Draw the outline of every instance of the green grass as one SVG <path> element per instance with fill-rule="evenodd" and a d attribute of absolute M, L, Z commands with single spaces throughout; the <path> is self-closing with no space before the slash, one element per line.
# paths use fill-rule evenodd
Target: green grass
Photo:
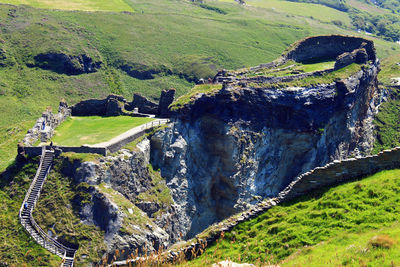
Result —
<path fill-rule="evenodd" d="M 53 137 L 52 140 L 55 145 L 66 146 L 79 146 L 85 144 L 95 144 L 108 141 L 113 138 L 133 128 L 154 120 L 155 119 L 150 118 L 132 117 L 128 116 L 106 117 L 91 116 L 89 117 L 70 117 L 57 128 Z"/>
<path fill-rule="evenodd" d="M 373 154 L 385 149 L 389 149 L 395 147 L 400 146 L 400 99 L 391 99 L 387 102 L 383 103 L 380 107 L 380 111 L 379 112 L 374 119 L 375 131 L 377 138 L 374 144 Z"/>
<path fill-rule="evenodd" d="M 340 19 L 345 25 L 350 25 L 350 19 L 348 15 L 344 12 L 339 11 L 335 9 L 320 5 L 316 4 L 300 3 L 281 0 L 246 0 L 246 4 L 253 7 L 259 7 L 269 9 L 274 11 L 274 12 L 293 15 L 298 16 L 302 16 L 319 20 L 323 22 L 330 22 L 334 20 Z M 234 2 L 234 0 L 225 0 L 222 2 Z"/>
<path fill-rule="evenodd" d="M 69 1 L 63 0 L 0 0 L 0 3 L 10 4 L 17 5 L 28 5 L 37 8 L 51 9 L 68 10 L 94 11 L 111 11 L 118 12 L 125 11 L 134 12 L 133 8 L 129 5 L 123 0 L 67 0 Z"/>
<path fill-rule="evenodd" d="M 297 74 L 302 73 L 319 71 L 329 69 L 333 69 L 336 61 L 326 61 L 308 64 L 304 64 L 292 61 L 289 61 L 283 65 L 276 68 L 264 69 L 259 70 L 256 73 L 252 72 L 244 76 L 250 77 L 263 75 L 264 76 L 274 76 L 272 77 L 288 76 Z"/>
<path fill-rule="evenodd" d="M 98 163 L 100 158 L 102 158 L 101 154 L 86 153 L 64 152 L 63 151 L 62 155 L 65 159 L 66 157 L 72 164 L 74 161 L 85 162 L 93 162 Z"/>
<path fill-rule="evenodd" d="M 170 207 L 174 203 L 171 196 L 170 190 L 167 186 L 164 178 L 162 178 L 159 170 L 155 171 L 150 163 L 147 168 L 148 168 L 149 174 L 151 181 L 152 185 L 154 185 L 150 190 L 140 193 L 137 197 L 137 202 L 150 202 L 157 203 L 161 207 L 160 210 L 153 214 L 151 217 L 156 218 Z"/>
<path fill-rule="evenodd" d="M 398 244 L 399 240 L 399 220 L 398 216 L 400 197 L 400 169 L 395 170 L 383 171 L 359 181 L 351 182 L 328 189 L 314 192 L 290 202 L 276 206 L 256 218 L 238 225 L 231 232 L 225 233 L 223 240 L 207 249 L 206 253 L 193 261 L 189 262 L 189 266 L 200 266 L 228 258 L 236 262 L 267 263 L 280 263 L 298 251 L 312 254 L 315 248 L 315 255 L 321 257 L 324 250 L 319 248 L 332 242 L 335 251 L 340 252 L 351 244 L 365 246 L 365 242 L 375 235 L 384 233 L 390 235 Z M 391 252 L 382 254 L 382 250 L 374 248 L 365 254 L 354 254 L 356 260 L 362 260 L 371 266 L 375 266 L 379 263 L 393 261 L 398 265 L 400 261 L 396 244 Z M 327 255 L 323 262 L 328 262 L 336 256 L 330 251 L 324 251 Z M 339 237 L 348 238 L 348 242 L 344 240 L 334 243 Z M 317 257 L 313 265 L 318 265 Z"/>
<path fill-rule="evenodd" d="M 397 222 L 389 226 L 364 233 L 347 233 L 341 234 L 317 245 L 301 249 L 292 256 L 285 260 L 281 266 L 326 266 L 398 266 L 400 263 L 400 224 Z M 375 245 L 374 240 L 378 237 L 383 237 L 389 241 L 388 245 L 380 247 L 379 243 Z M 390 241 L 394 241 L 394 245 L 390 245 Z"/>
<path fill-rule="evenodd" d="M 0 265 L 13 266 L 59 266 L 61 259 L 53 255 L 36 243 L 28 234 L 19 222 L 18 215 L 20 208 L 31 181 L 35 174 L 38 166 L 38 161 L 31 160 L 23 166 L 13 167 L 9 167 L 10 172 L 10 176 L 1 177 L 0 182 L 0 234 Z"/>
<path fill-rule="evenodd" d="M 222 85 L 220 84 L 204 84 L 200 85 L 197 85 L 187 94 L 180 97 L 175 101 L 171 104 L 171 110 L 177 110 L 181 108 L 186 104 L 188 104 L 194 102 L 196 98 L 199 94 L 209 94 L 207 95 L 213 94 L 217 92 L 221 89 L 222 89 Z"/>
<path fill-rule="evenodd" d="M 289 82 L 285 82 L 277 84 L 271 86 L 276 86 L 279 88 L 283 88 L 291 86 L 301 87 L 305 87 L 310 86 L 321 84 L 329 84 L 334 82 L 335 80 L 347 78 L 361 70 L 361 65 L 354 63 L 341 69 L 333 71 L 334 72 L 327 73 L 321 76 L 313 76 L 307 77 L 303 79 L 296 80 Z M 270 87 L 270 84 L 254 84 L 254 87 L 264 87 L 262 86 Z"/>
<path fill-rule="evenodd" d="M 382 70 L 379 74 L 379 82 L 384 85 L 386 86 L 391 84 L 391 78 L 395 78 L 400 77 L 400 66 L 396 64 L 400 62 L 400 54 L 396 54 L 384 59 L 381 63 Z"/>
<path fill-rule="evenodd" d="M 90 187 L 87 183 L 74 184 L 71 178 L 61 174 L 61 168 L 71 168 L 72 164 L 63 161 L 67 159 L 56 160 L 43 188 L 41 195 L 34 211 L 33 216 L 41 228 L 51 232 L 61 238 L 70 243 L 79 245 L 76 255 L 76 264 L 81 265 L 99 261 L 106 250 L 106 245 L 104 241 L 104 233 L 99 227 L 83 223 L 79 216 L 79 211 L 81 204 L 90 201 L 91 196 L 88 192 Z"/>

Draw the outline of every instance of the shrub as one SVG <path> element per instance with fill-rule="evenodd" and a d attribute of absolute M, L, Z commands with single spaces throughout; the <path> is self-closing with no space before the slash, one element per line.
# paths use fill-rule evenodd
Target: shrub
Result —
<path fill-rule="evenodd" d="M 377 235 L 379 236 L 374 236 L 370 241 L 369 243 L 372 247 L 377 248 L 383 248 L 387 249 L 391 248 L 397 242 L 390 237 L 386 235 Z"/>

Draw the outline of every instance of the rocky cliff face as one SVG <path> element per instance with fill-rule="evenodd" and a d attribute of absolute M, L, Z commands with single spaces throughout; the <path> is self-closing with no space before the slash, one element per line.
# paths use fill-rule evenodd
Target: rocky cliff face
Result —
<path fill-rule="evenodd" d="M 66 164 L 62 171 L 67 176 L 72 177 L 74 183 L 81 188 L 86 188 L 90 196 L 89 200 L 83 199 L 75 206 L 79 207 L 79 216 L 83 223 L 97 226 L 104 231 L 104 241 L 107 246 L 107 255 L 109 259 L 121 260 L 137 253 L 141 255 L 158 251 L 161 247 L 165 248 L 181 239 L 181 234 L 184 230 L 185 225 L 181 223 L 178 217 L 181 213 L 179 205 L 175 204 L 172 200 L 165 182 L 161 177 L 154 177 L 160 174 L 148 168 L 150 156 L 150 141 L 146 139 L 137 145 L 138 149 L 134 151 L 123 149 L 112 155 L 100 158 L 99 162 L 82 162 L 76 161 L 72 164 Z"/>
<path fill-rule="evenodd" d="M 225 85 L 223 89 L 213 95 L 199 94 L 194 102 L 185 106 L 176 113 L 176 121 L 173 126 L 157 133 L 151 138 L 151 161 L 155 168 L 160 168 L 175 201 L 181 208 L 179 219 L 186 229 L 185 236 L 191 237 L 213 223 L 240 211 L 266 197 L 275 195 L 287 185 L 298 175 L 318 166 L 322 166 L 333 160 L 369 153 L 373 145 L 372 116 L 376 109 L 376 101 L 378 93 L 377 76 L 379 69 L 379 61 L 374 61 L 349 78 L 330 84 L 325 84 L 303 88 L 291 87 L 282 89 L 242 87 Z"/>

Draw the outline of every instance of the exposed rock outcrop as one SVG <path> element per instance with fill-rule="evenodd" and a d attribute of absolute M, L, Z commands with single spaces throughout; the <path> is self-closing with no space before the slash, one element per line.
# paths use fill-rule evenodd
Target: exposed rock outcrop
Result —
<path fill-rule="evenodd" d="M 180 209 L 171 199 L 170 203 L 164 199 L 167 192 L 162 192 L 164 202 L 154 194 L 162 193 L 154 190 L 163 190 L 168 189 L 163 181 L 154 182 L 152 175 L 147 166 L 149 159 L 149 140 L 145 139 L 138 145 L 139 151 L 122 150 L 112 156 L 101 158 L 99 162 L 77 162 L 67 164 L 62 171 L 66 175 L 72 177 L 74 184 L 90 184 L 88 192 L 92 196 L 90 200 L 78 204 L 80 217 L 83 222 L 99 226 L 105 233 L 105 241 L 107 245 L 107 253 L 110 259 L 125 259 L 132 253 L 141 255 L 157 251 L 160 247 L 164 248 L 180 239 L 180 234 L 183 230 L 183 226 L 178 221 L 177 215 L 181 214 L 175 211 Z M 160 183 L 164 183 L 164 187 L 160 187 Z M 113 253 L 118 250 L 118 255 Z M 149 199 L 144 198 L 149 195 Z"/>
<path fill-rule="evenodd" d="M 117 116 L 125 114 L 124 108 L 127 103 L 126 99 L 121 96 L 117 95 L 110 95 L 104 99 L 91 99 L 79 102 L 72 107 L 72 115 L 75 116 Z"/>
<path fill-rule="evenodd" d="M 172 88 L 172 89 L 167 90 L 163 90 L 161 93 L 160 100 L 158 108 L 158 116 L 162 118 L 165 117 L 169 117 L 170 114 L 169 107 L 172 103 L 174 100 L 174 98 L 176 90 Z"/>
<path fill-rule="evenodd" d="M 137 79 L 144 80 L 154 79 L 154 75 L 164 72 L 167 72 L 167 69 L 165 67 L 155 68 L 149 68 L 151 67 L 145 65 L 132 63 L 128 63 L 121 66 L 120 68 L 132 77 Z"/>
<path fill-rule="evenodd" d="M 158 110 L 158 104 L 155 103 L 151 101 L 145 97 L 139 94 L 135 93 L 133 96 L 133 101 L 132 99 L 131 105 L 132 109 L 134 108 L 138 108 L 138 111 L 141 113 L 152 114 L 157 114 Z"/>
<path fill-rule="evenodd" d="M 44 54 L 40 54 L 34 57 L 35 62 L 35 66 L 45 69 L 48 69 L 56 72 L 61 73 L 72 75 L 77 75 L 79 74 L 96 72 L 101 67 L 102 61 L 95 61 L 89 56 L 84 54 L 76 56 L 72 56 L 61 53 L 46 53 Z"/>
<path fill-rule="evenodd" d="M 337 70 L 347 66 L 353 63 L 362 64 L 363 64 L 367 63 L 368 59 L 368 55 L 364 47 L 359 49 L 356 49 L 350 53 L 346 52 L 340 55 L 336 58 L 336 60 L 334 68 Z"/>
<path fill-rule="evenodd" d="M 151 138 L 151 161 L 154 166 L 161 169 L 161 173 L 172 193 L 175 202 L 181 207 L 179 219 L 186 229 L 185 238 L 191 237 L 213 223 L 221 220 L 258 202 L 263 198 L 275 196 L 298 175 L 318 166 L 322 166 L 331 161 L 370 153 L 374 139 L 373 134 L 372 116 L 376 111 L 378 91 L 377 76 L 379 69 L 379 61 L 374 61 L 346 79 L 327 84 L 311 85 L 304 87 L 290 87 L 277 89 L 267 86 L 252 87 L 245 84 L 226 83 L 220 91 L 209 94 L 198 94 L 196 99 L 176 111 L 175 116 L 176 122 L 173 127 L 158 132 Z M 343 52 L 333 46 L 326 43 L 333 38 L 322 37 L 320 45 L 328 45 L 326 56 L 337 56 L 349 50 L 347 45 Z M 315 46 L 316 53 L 311 55 L 307 49 L 302 56 L 298 52 L 306 47 L 300 43 L 292 55 L 304 60 L 320 53 Z M 358 50 L 364 39 L 350 38 L 345 42 L 354 46 Z M 374 49 L 367 45 L 365 51 L 374 53 Z M 376 54 L 368 54 L 369 59 L 374 59 Z"/>

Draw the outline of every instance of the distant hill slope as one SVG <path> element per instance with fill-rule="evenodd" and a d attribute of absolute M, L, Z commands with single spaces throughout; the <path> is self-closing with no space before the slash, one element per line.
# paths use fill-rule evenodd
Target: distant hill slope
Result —
<path fill-rule="evenodd" d="M 42 0 L 0 0 L 0 3 L 8 4 L 21 5 L 27 5 L 38 8 L 52 9 L 67 10 L 95 11 L 112 11 L 116 12 L 125 11 L 134 12 L 134 9 L 127 3 L 123 0 L 60 0 L 54 0 L 50 1 Z"/>
<path fill-rule="evenodd" d="M 0 112 L 5 115 L 0 118 L 0 170 L 5 168 L 14 159 L 16 144 L 43 110 L 49 106 L 56 107 L 60 98 L 65 98 L 70 104 L 91 97 L 102 97 L 110 93 L 117 93 L 131 99 L 133 92 L 138 92 L 153 98 L 158 98 L 161 90 L 167 88 L 176 87 L 178 96 L 188 91 L 197 79 L 213 76 L 219 68 L 235 69 L 267 62 L 277 57 L 291 43 L 303 37 L 317 34 L 332 33 L 355 34 L 353 32 L 316 18 L 297 15 L 285 10 L 279 12 L 266 8 L 243 7 L 235 3 L 226 3 L 211 1 L 201 5 L 190 1 L 132 0 L 127 2 L 136 12 L 102 12 L 64 11 L 32 8 L 28 6 L 0 5 L 0 22 L 2 29 L 0 36 Z M 396 52 L 398 48 L 395 44 L 377 40 L 379 57 L 385 57 Z M 322 6 L 320 14 L 333 19 L 336 10 Z"/>

